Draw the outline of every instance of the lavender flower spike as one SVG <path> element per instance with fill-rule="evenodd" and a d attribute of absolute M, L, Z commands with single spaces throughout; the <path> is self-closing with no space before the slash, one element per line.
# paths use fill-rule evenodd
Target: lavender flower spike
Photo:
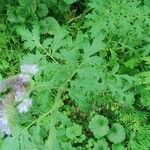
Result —
<path fill-rule="evenodd" d="M 24 64 L 20 66 L 21 72 L 21 73 L 26 74 L 28 74 L 35 75 L 39 70 L 38 66 L 35 64 Z"/>
<path fill-rule="evenodd" d="M 24 99 L 17 107 L 17 108 L 20 114 L 21 113 L 26 113 L 32 105 L 32 99 Z"/>

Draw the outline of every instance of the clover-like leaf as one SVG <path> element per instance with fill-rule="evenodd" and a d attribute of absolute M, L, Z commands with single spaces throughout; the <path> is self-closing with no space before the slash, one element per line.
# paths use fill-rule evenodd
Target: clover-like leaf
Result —
<path fill-rule="evenodd" d="M 96 138 L 100 138 L 106 135 L 106 133 L 107 135 L 109 131 L 108 120 L 106 117 L 99 115 L 97 115 L 93 117 L 89 123 L 89 127 L 90 129 L 93 133 Z"/>
<path fill-rule="evenodd" d="M 112 142 L 116 144 L 119 143 L 123 142 L 125 138 L 125 131 L 123 127 L 123 126 L 118 123 L 114 123 L 116 124 L 113 124 L 110 130 L 110 132 L 108 136 L 108 139 Z"/>

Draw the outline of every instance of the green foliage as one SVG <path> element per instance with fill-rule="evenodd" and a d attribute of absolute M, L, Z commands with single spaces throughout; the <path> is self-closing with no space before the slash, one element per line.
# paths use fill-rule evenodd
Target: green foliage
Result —
<path fill-rule="evenodd" d="M 89 123 L 89 127 L 90 129 L 93 133 L 96 138 L 101 138 L 107 134 L 108 134 L 109 130 L 107 117 L 106 119 L 104 116 L 97 115 L 93 117 Z"/>
<path fill-rule="evenodd" d="M 77 125 L 73 125 L 75 126 L 68 127 L 66 130 L 66 135 L 68 138 L 73 140 L 74 139 L 78 136 L 80 136 L 82 134 L 82 130 L 81 126 Z"/>
<path fill-rule="evenodd" d="M 150 143 L 149 145 L 150 137 L 150 129 L 149 124 L 148 126 L 144 126 L 140 127 L 140 129 L 136 132 L 131 134 L 130 142 L 129 142 L 131 149 L 132 150 L 136 150 L 137 148 L 140 149 L 146 150 L 150 148 Z"/>
<path fill-rule="evenodd" d="M 125 137 L 125 132 L 123 126 L 117 123 L 116 123 L 112 125 L 109 135 L 108 134 L 108 139 L 112 142 L 116 144 L 124 141 Z"/>
<path fill-rule="evenodd" d="M 40 43 L 39 30 L 38 26 L 35 26 L 32 31 L 32 33 L 28 30 L 27 30 L 24 28 L 19 28 L 18 31 L 19 34 L 22 35 L 22 40 L 24 41 L 24 45 L 25 49 L 26 49 L 30 48 L 28 49 L 32 50 L 36 47 L 39 47 Z"/>
<path fill-rule="evenodd" d="M 150 105 L 149 101 L 150 102 L 149 98 L 150 96 L 150 72 L 149 70 L 147 71 L 148 70 L 144 71 L 143 72 L 139 74 L 140 79 L 138 84 L 139 84 L 141 85 L 140 90 L 141 97 L 140 101 L 141 99 L 141 104 L 146 107 L 149 107 Z M 149 67 L 150 61 L 150 57 L 148 56 L 140 59 L 143 60 L 144 60 L 146 65 Z"/>
<path fill-rule="evenodd" d="M 29 14 L 27 15 L 35 13 L 36 7 L 36 1 L 34 0 L 26 0 L 28 1 L 24 0 L 19 0 L 19 6 L 18 13 L 24 15 L 25 15 Z"/>
<path fill-rule="evenodd" d="M 41 4 L 43 3 L 39 4 L 37 14 L 38 12 L 38 16 L 41 17 L 39 18 L 46 17 L 48 13 L 48 6 L 47 8 L 46 4 Z"/>
<path fill-rule="evenodd" d="M 64 0 L 65 3 L 70 4 L 71 4 L 77 1 L 78 0 Z"/>
<path fill-rule="evenodd" d="M 109 150 L 108 144 L 105 139 L 100 139 L 102 140 L 98 140 L 93 149 L 94 150 Z"/>
<path fill-rule="evenodd" d="M 149 0 L 114 0 L 90 0 L 86 1 L 72 0 L 0 0 L 0 80 L 2 80 L 19 74 L 19 67 L 23 64 L 37 64 L 39 67 L 39 71 L 34 77 L 31 82 L 30 93 L 33 100 L 32 108 L 27 114 L 10 113 L 12 135 L 6 137 L 0 133 L 0 149 L 5 150 L 9 149 L 16 150 L 24 150 L 28 149 L 39 150 L 108 150 L 123 150 L 127 149 L 136 150 L 146 150 L 150 149 L 149 117 L 150 105 L 150 46 L 149 41 L 150 29 L 150 17 Z M 6 93 L 0 92 L 0 100 L 12 89 L 10 88 Z"/>
<path fill-rule="evenodd" d="M 125 147 L 120 144 L 113 144 L 112 146 L 112 150 L 127 150 L 124 148 Z"/>

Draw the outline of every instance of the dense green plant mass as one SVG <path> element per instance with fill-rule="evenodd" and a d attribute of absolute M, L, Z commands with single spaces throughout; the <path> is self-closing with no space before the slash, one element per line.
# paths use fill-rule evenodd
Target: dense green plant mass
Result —
<path fill-rule="evenodd" d="M 150 109 L 150 26 L 150 2 L 146 0 L 46 0 L 0 0 L 0 87 L 0 148 L 2 150 L 42 150 L 140 150 L 150 150 L 150 121 L 149 117 Z M 21 93 L 18 94 L 18 87 Z M 25 96 L 26 101 L 23 100 Z"/>

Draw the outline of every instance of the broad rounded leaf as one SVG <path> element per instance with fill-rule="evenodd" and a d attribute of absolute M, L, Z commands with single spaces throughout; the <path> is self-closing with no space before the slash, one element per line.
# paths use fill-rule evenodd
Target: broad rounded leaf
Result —
<path fill-rule="evenodd" d="M 37 13 L 40 18 L 45 17 L 48 13 L 48 7 L 44 4 L 40 3 L 42 4 L 39 4 Z"/>
<path fill-rule="evenodd" d="M 73 139 L 72 140 L 76 138 L 76 136 L 80 136 L 82 133 L 82 127 L 79 125 L 75 124 L 72 126 L 67 128 L 66 131 L 66 135 L 69 139 Z"/>
<path fill-rule="evenodd" d="M 90 122 L 89 125 L 90 130 L 91 130 L 96 138 L 100 138 L 104 136 L 109 132 L 108 119 L 106 117 L 99 115 L 97 115 L 93 117 Z"/>
<path fill-rule="evenodd" d="M 123 126 L 117 123 L 113 124 L 111 129 L 110 130 L 110 134 L 108 135 L 108 139 L 112 142 L 116 144 L 116 143 L 120 143 L 124 141 L 125 137 L 125 132 Z"/>
<path fill-rule="evenodd" d="M 100 139 L 102 140 L 98 140 L 96 144 L 94 146 L 93 150 L 109 150 L 108 144 L 105 139 Z"/>

